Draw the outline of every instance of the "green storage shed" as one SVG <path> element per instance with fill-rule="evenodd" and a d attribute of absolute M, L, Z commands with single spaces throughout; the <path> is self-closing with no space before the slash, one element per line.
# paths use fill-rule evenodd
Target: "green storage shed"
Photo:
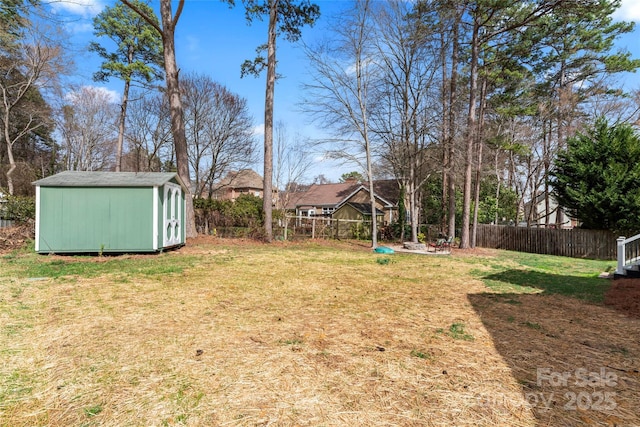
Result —
<path fill-rule="evenodd" d="M 36 193 L 36 221 L 35 250 L 40 253 L 108 253 L 155 252 L 168 248 L 184 245 L 185 241 L 184 221 L 186 188 L 176 173 L 90 172 L 66 171 L 34 182 Z"/>

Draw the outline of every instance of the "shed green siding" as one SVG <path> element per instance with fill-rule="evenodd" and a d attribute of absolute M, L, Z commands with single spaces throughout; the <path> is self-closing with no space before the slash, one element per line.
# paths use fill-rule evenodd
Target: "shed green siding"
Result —
<path fill-rule="evenodd" d="M 91 188 L 45 187 L 40 190 L 40 202 L 44 209 L 40 216 L 39 248 L 41 252 L 72 252 L 153 251 L 153 221 L 152 223 L 153 188 Z"/>
<path fill-rule="evenodd" d="M 185 243 L 184 221 L 186 214 L 186 190 L 176 173 L 83 172 L 67 171 L 35 182 L 36 190 L 36 251 L 43 253 L 96 253 L 155 252 L 164 248 L 180 246 Z"/>

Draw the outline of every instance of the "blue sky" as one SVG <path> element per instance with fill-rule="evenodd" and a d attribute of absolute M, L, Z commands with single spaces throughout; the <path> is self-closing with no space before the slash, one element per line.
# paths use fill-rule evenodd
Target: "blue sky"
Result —
<path fill-rule="evenodd" d="M 258 78 L 250 77 L 240 78 L 240 66 L 244 60 L 255 58 L 255 48 L 266 41 L 266 22 L 255 21 L 250 27 L 246 22 L 241 0 L 236 0 L 237 6 L 232 9 L 226 4 L 218 0 L 187 0 L 176 31 L 176 47 L 178 64 L 182 72 L 195 72 L 207 75 L 225 86 L 230 90 L 247 99 L 250 111 L 254 118 L 258 135 L 263 124 L 265 80 L 263 75 Z M 275 121 L 282 120 L 287 126 L 290 134 L 298 133 L 304 136 L 313 137 L 322 133 L 299 110 L 298 104 L 300 97 L 301 85 L 306 76 L 306 61 L 299 47 L 283 40 L 278 40 L 278 72 L 284 76 L 277 83 L 275 97 Z M 106 5 L 114 5 L 114 0 L 53 0 L 51 6 L 66 22 L 71 41 L 77 51 L 77 73 L 75 79 L 77 84 L 99 86 L 90 78 L 99 66 L 99 59 L 85 50 L 90 41 L 94 40 L 92 20 Z M 349 4 L 347 0 L 316 0 L 321 10 L 321 19 L 314 28 L 303 28 L 303 40 L 310 43 L 321 36 L 327 19 Z M 321 174 L 336 182 L 342 173 L 356 170 L 355 166 L 341 165 L 322 159 L 320 155 L 316 158 L 314 170 L 308 172 L 307 180 Z M 636 22 L 640 26 L 640 0 L 623 0 L 622 6 L 615 18 Z M 636 58 L 640 58 L 640 27 L 620 40 L 619 46 L 630 51 Z M 625 76 L 626 90 L 640 89 L 640 74 Z M 123 83 L 115 79 L 103 86 L 119 97 Z M 153 0 L 151 4 L 156 10 L 160 1 Z M 261 172 L 261 165 L 256 165 L 256 171 Z"/>
<path fill-rule="evenodd" d="M 267 33 L 266 22 L 255 21 L 248 26 L 241 1 L 233 8 L 218 0 L 187 0 L 176 29 L 176 42 L 177 60 L 182 73 L 195 72 L 207 75 L 247 100 L 250 111 L 255 121 L 257 138 L 261 149 L 264 110 L 265 74 L 257 78 L 252 76 L 240 77 L 241 64 L 247 59 L 253 59 L 256 55 L 256 47 L 266 42 Z M 93 82 L 92 75 L 99 67 L 100 59 L 85 49 L 90 41 L 94 40 L 92 18 L 107 5 L 113 5 L 114 1 L 88 0 L 54 1 L 52 7 L 60 17 L 67 21 L 67 30 L 71 36 L 70 40 L 77 52 L 75 83 L 81 85 L 102 86 L 112 92 L 115 97 L 119 97 L 124 83 L 116 79 L 105 84 Z M 277 81 L 275 97 L 275 120 L 285 122 L 289 135 L 298 134 L 311 137 L 320 133 L 315 126 L 300 113 L 298 105 L 300 89 L 306 70 L 302 51 L 297 45 L 278 39 L 278 73 L 284 76 Z M 322 173 L 329 179 L 337 182 L 342 173 L 353 171 L 356 167 L 341 165 L 325 159 L 318 153 L 315 157 L 315 168 L 307 173 L 306 180 L 310 180 Z M 327 1 L 319 0 L 324 20 L 331 14 L 349 3 L 340 0 Z M 310 41 L 322 35 L 321 22 L 315 27 L 304 27 L 303 32 L 304 41 Z M 261 174 L 262 167 L 261 163 L 254 167 Z M 157 13 L 158 1 L 151 1 Z"/>

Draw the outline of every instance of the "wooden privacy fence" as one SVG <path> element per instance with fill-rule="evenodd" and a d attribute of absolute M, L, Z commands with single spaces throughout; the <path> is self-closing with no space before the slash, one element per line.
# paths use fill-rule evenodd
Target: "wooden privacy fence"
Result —
<path fill-rule="evenodd" d="M 476 246 L 480 247 L 510 250 L 523 252 L 582 258 L 610 260 L 615 260 L 617 256 L 617 249 L 616 240 L 618 236 L 607 230 L 593 230 L 573 229 L 569 230 L 520 227 L 496 225 L 478 225 L 477 231 Z"/>

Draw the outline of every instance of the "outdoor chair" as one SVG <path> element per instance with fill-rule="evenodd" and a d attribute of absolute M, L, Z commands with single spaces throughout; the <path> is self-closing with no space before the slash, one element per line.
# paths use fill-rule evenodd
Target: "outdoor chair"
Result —
<path fill-rule="evenodd" d="M 430 247 L 433 247 L 435 252 L 437 252 L 440 250 L 444 251 L 444 250 L 448 249 L 450 250 L 452 242 L 453 242 L 453 237 L 446 238 L 448 239 L 443 238 L 437 239 L 436 242 L 430 243 L 429 244 Z"/>

